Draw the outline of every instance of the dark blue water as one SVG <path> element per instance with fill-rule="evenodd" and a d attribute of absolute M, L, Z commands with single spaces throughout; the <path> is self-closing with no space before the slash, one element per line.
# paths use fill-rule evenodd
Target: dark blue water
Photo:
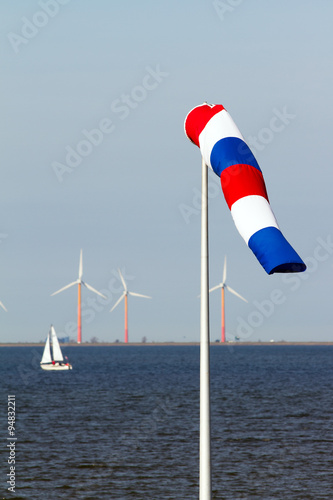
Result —
<path fill-rule="evenodd" d="M 38 368 L 43 348 L 17 347 L 0 349 L 0 372 L 1 388 L 0 409 L 1 459 L 0 498 L 93 500 L 152 499 L 198 499 L 199 443 L 199 346 L 148 346 L 90 347 L 82 346 L 63 349 L 74 366 L 71 372 L 47 373 Z M 329 346 L 239 346 L 215 346 L 211 348 L 212 450 L 212 483 L 214 499 L 296 500 L 333 498 L 333 348 Z M 16 495 L 7 491 L 8 456 L 7 394 L 14 394 L 16 398 Z"/>

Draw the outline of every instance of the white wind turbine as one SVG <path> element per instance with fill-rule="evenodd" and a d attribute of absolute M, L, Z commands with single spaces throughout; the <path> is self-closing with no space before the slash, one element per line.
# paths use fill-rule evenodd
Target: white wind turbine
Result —
<path fill-rule="evenodd" d="M 152 298 L 152 297 L 132 292 L 128 291 L 127 286 L 123 277 L 119 268 L 118 270 L 124 289 L 123 293 L 111 309 L 110 312 L 112 312 L 122 300 L 124 297 L 125 299 L 125 343 L 128 343 L 128 295 L 140 297 L 145 298 Z"/>
<path fill-rule="evenodd" d="M 221 342 L 224 343 L 225 341 L 225 291 L 224 293 L 225 288 L 230 292 L 238 297 L 242 300 L 246 302 L 249 302 L 238 293 L 226 284 L 227 270 L 226 257 L 225 255 L 222 283 L 210 289 L 209 292 L 211 292 L 219 288 L 221 288 Z"/>
<path fill-rule="evenodd" d="M 4 311 L 8 312 L 6 308 L 2 302 L 0 300 L 0 305 L 4 310 Z"/>
<path fill-rule="evenodd" d="M 82 248 L 80 252 L 79 274 L 78 279 L 55 292 L 51 296 L 55 295 L 63 291 L 68 288 L 77 284 L 78 286 L 78 330 L 77 343 L 81 343 L 82 339 L 81 313 L 81 285 L 83 285 L 91 291 L 95 293 L 105 299 L 108 298 L 107 297 L 82 280 L 83 269 L 82 256 Z"/>

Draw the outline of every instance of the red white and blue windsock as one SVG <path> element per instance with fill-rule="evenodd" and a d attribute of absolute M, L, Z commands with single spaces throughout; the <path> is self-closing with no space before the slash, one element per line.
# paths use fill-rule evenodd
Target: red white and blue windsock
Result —
<path fill-rule="evenodd" d="M 205 103 L 192 109 L 186 117 L 184 126 L 187 137 L 200 148 L 202 156 L 206 164 L 220 177 L 223 192 L 236 226 L 239 232 L 268 274 L 294 272 L 300 272 L 306 270 L 306 265 L 285 238 L 279 228 L 278 224 L 270 206 L 263 176 L 260 168 L 253 154 L 229 114 L 222 105 L 210 105 Z"/>

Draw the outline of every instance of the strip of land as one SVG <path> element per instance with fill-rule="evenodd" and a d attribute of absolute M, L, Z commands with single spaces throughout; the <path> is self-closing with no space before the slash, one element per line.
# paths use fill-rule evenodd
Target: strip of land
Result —
<path fill-rule="evenodd" d="M 80 344 L 74 343 L 63 343 L 62 346 L 75 347 L 89 347 L 94 346 L 99 347 L 103 346 L 118 347 L 125 347 L 138 346 L 142 347 L 151 346 L 199 346 L 200 342 L 160 342 L 130 343 L 126 344 L 121 342 L 112 342 L 114 343 L 101 342 L 95 343 L 85 342 Z M 228 342 L 224 343 L 216 342 L 211 342 L 210 345 L 223 347 L 234 346 L 306 346 L 333 346 L 333 342 L 289 342 L 285 341 L 281 342 L 276 341 L 272 342 L 240 342 Z M 0 347 L 42 347 L 46 344 L 42 343 L 17 342 L 19 343 L 0 343 Z"/>

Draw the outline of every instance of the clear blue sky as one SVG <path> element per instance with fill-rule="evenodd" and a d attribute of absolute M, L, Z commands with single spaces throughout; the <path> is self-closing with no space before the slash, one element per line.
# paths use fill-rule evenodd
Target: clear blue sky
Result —
<path fill-rule="evenodd" d="M 0 311 L 0 341 L 40 341 L 53 323 L 59 335 L 71 334 L 76 318 L 77 291 L 73 288 L 51 298 L 50 294 L 78 277 L 79 251 L 83 249 L 83 278 L 96 289 L 108 292 L 108 299 L 103 304 L 84 288 L 83 341 L 95 336 L 104 341 L 123 340 L 123 304 L 110 314 L 110 309 L 119 296 L 120 286 L 115 274 L 118 267 L 122 268 L 131 291 L 153 296 L 152 300 L 129 297 L 129 339 L 140 342 L 143 336 L 155 341 L 199 340 L 200 222 L 198 206 L 201 178 L 200 151 L 185 138 L 182 122 L 190 109 L 204 101 L 224 104 L 245 137 L 254 144 L 253 150 L 264 174 L 273 211 L 286 237 L 309 265 L 309 272 L 299 277 L 267 276 L 235 229 L 216 177 L 210 172 L 210 286 L 221 282 L 224 254 L 228 259 L 228 284 L 249 300 L 247 304 L 228 294 L 227 299 L 227 338 L 238 336 L 243 340 L 332 340 L 333 301 L 332 150 L 332 33 L 333 3 L 325 1 L 173 1 L 122 2 L 75 0 L 3 0 L 0 4 L 1 33 L 0 56 L 1 65 L 0 298 L 9 312 Z M 210 297 L 211 340 L 220 338 L 220 297 L 217 291 Z M 278 114 L 285 116 L 278 131 L 272 129 L 272 119 Z"/>

